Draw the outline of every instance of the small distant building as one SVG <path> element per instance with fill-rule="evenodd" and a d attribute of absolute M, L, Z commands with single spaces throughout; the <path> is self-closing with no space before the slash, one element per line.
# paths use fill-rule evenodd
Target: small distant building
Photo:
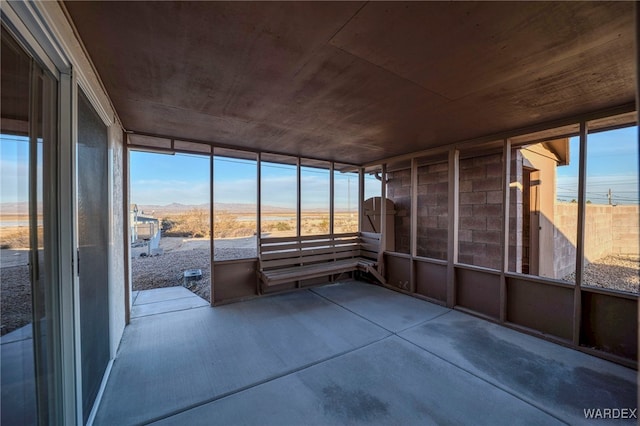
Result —
<path fill-rule="evenodd" d="M 159 219 L 150 214 L 146 214 L 138 208 L 137 204 L 131 204 L 130 208 L 131 244 L 135 244 L 136 242 L 149 241 L 150 248 L 153 249 L 158 248 L 161 235 L 161 224 Z"/>

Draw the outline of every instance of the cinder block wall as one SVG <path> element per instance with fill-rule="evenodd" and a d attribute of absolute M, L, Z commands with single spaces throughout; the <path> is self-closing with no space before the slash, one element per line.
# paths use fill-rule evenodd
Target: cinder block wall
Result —
<path fill-rule="evenodd" d="M 619 205 L 611 208 L 612 218 L 611 222 L 612 226 L 612 254 L 640 254 L 640 206 L 623 206 Z"/>
<path fill-rule="evenodd" d="M 576 246 L 577 240 L 577 204 L 557 203 L 555 207 L 554 248 L 554 266 L 556 278 L 561 279 L 574 272 L 575 272 Z"/>
<path fill-rule="evenodd" d="M 448 164 L 443 162 L 438 164 L 428 165 L 418 167 L 418 185 L 417 190 L 418 194 L 417 243 L 417 256 L 446 260 L 447 256 L 448 230 Z"/>
<path fill-rule="evenodd" d="M 620 205 L 616 206 L 587 204 L 585 223 L 585 257 L 587 262 L 592 262 L 612 254 L 639 254 L 640 250 L 639 243 L 640 234 L 639 225 L 640 206 Z M 556 227 L 554 235 L 556 277 L 561 278 L 575 271 L 575 264 L 577 229 L 577 203 L 557 203 L 556 208 Z"/>
<path fill-rule="evenodd" d="M 503 207 L 502 200 L 502 157 L 500 153 L 484 156 L 460 160 L 459 183 L 459 210 L 460 214 L 459 223 L 459 262 L 479 266 L 497 269 L 501 268 L 501 234 Z"/>
<path fill-rule="evenodd" d="M 410 253 L 410 231 L 411 221 L 410 217 L 411 207 L 411 169 L 401 170 L 387 173 L 387 198 L 394 202 L 396 213 L 394 217 L 395 239 L 395 251 L 402 253 Z"/>

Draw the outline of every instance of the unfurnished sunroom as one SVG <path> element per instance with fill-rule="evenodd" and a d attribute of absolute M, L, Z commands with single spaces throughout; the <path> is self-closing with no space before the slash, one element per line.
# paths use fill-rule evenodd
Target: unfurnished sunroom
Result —
<path fill-rule="evenodd" d="M 617 409 L 630 418 L 636 408 L 638 261 L 637 5 L 630 2 L 20 2 L 2 3 L 2 275 L 2 422 L 23 424 L 274 423 L 501 423 L 517 418 L 524 423 L 582 422 L 597 409 Z M 160 273 L 179 256 L 167 245 L 182 225 L 145 197 L 154 180 L 163 180 L 155 193 L 185 198 L 198 188 L 200 251 L 183 251 L 174 286 L 156 291 L 136 287 L 139 265 Z M 187 272 L 199 271 L 204 277 L 192 288 Z"/>

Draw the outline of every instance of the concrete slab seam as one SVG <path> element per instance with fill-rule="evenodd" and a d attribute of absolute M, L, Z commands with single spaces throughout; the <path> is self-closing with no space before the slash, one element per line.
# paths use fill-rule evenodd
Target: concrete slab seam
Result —
<path fill-rule="evenodd" d="M 131 321 L 134 321 L 139 319 L 142 318 L 159 315 L 162 315 L 170 313 L 195 309 L 207 308 L 211 308 L 212 307 L 208 304 L 206 305 L 187 308 L 184 308 L 167 311 L 161 312 L 142 315 L 131 316 Z"/>
<path fill-rule="evenodd" d="M 434 317 L 424 321 L 419 324 L 408 327 L 398 332 L 394 332 L 374 322 L 328 298 L 320 294 L 316 293 L 313 289 L 309 289 L 309 291 L 360 317 L 380 327 L 401 339 L 422 350 L 473 376 L 504 392 L 545 413 L 565 424 L 570 424 L 554 414 L 521 396 L 501 387 L 494 383 L 489 381 L 462 367 L 415 343 L 399 335 L 405 331 L 441 317 L 454 311 L 450 309 L 447 311 Z"/>
<path fill-rule="evenodd" d="M 381 328 L 386 331 L 392 334 L 396 333 L 390 330 L 379 324 L 348 308 L 329 298 L 316 292 L 313 289 L 309 289 L 309 293 L 310 292 L 319 297 L 326 300 L 335 305 L 355 315 L 376 326 Z"/>
<path fill-rule="evenodd" d="M 425 320 L 419 323 L 400 330 L 394 334 L 398 335 L 396 334 L 402 333 L 416 327 L 418 327 L 425 324 L 429 322 L 437 319 L 452 312 L 452 311 L 453 310 L 449 309 L 447 311 L 437 315 L 434 317 Z M 426 302 L 424 303 L 428 303 L 430 302 Z"/>
<path fill-rule="evenodd" d="M 136 425 L 148 425 L 162 420 L 167 419 L 188 411 L 213 402 L 238 394 L 256 387 L 297 373 L 326 362 L 342 357 L 351 353 L 365 348 L 387 339 L 393 335 L 392 333 L 368 343 L 313 362 L 261 380 L 259 381 L 219 395 L 187 406 L 163 415 L 158 416 L 141 423 L 136 423 Z"/>

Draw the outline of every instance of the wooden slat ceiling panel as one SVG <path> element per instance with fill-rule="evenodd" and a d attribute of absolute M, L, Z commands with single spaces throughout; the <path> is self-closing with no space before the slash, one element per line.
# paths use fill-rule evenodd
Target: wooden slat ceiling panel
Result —
<path fill-rule="evenodd" d="M 633 60 L 634 38 L 633 5 L 629 2 L 604 3 L 560 2 L 545 3 L 437 2 L 238 3 L 234 2 L 72 2 L 64 3 L 127 130 L 218 143 L 234 146 L 359 164 L 627 103 L 634 100 Z"/>

